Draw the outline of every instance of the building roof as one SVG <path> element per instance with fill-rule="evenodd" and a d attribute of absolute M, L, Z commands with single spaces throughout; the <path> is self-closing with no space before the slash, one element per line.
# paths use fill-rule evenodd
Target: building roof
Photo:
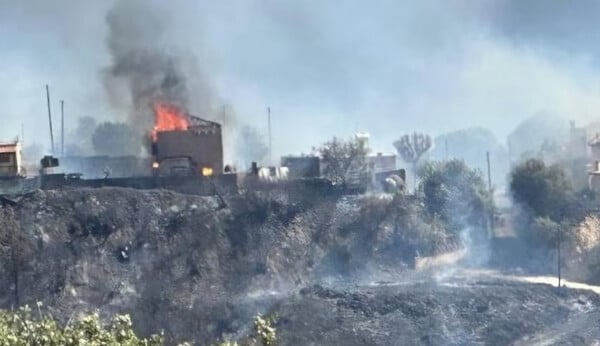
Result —
<path fill-rule="evenodd" d="M 0 142 L 0 153 L 11 153 L 15 152 L 19 150 L 19 142 L 5 143 Z"/>
<path fill-rule="evenodd" d="M 219 123 L 200 118 L 189 114 L 188 115 L 190 126 L 191 127 L 218 127 L 222 127 Z"/>

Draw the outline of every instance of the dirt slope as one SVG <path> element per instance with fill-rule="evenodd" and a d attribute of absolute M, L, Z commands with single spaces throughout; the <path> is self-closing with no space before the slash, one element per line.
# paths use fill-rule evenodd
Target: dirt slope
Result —
<path fill-rule="evenodd" d="M 593 313 L 598 305 L 596 294 L 589 292 L 569 291 L 562 296 L 549 286 L 475 275 L 466 279 L 437 280 L 414 278 L 402 284 L 366 285 L 371 278 L 392 277 L 408 266 L 403 260 L 414 254 L 387 228 L 365 216 L 360 206 L 362 197 L 295 199 L 281 192 L 264 195 L 238 195 L 225 198 L 191 196 L 165 191 L 143 191 L 130 189 L 105 188 L 37 192 L 14 203 L 0 202 L 0 308 L 41 301 L 57 317 L 65 321 L 83 312 L 98 311 L 104 316 L 118 312 L 130 313 L 139 332 L 148 333 L 164 330 L 169 341 L 190 340 L 201 346 L 225 336 L 233 338 L 244 335 L 254 314 L 258 312 L 277 312 L 280 317 L 278 327 L 282 345 L 322 345 L 471 344 L 496 342 L 504 344 L 528 337 L 539 337 L 547 329 L 581 315 L 581 306 Z M 565 332 L 583 329 L 573 326 Z"/>

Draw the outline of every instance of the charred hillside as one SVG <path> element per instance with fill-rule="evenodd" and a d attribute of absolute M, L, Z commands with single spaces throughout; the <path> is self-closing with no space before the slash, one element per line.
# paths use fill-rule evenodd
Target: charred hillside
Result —
<path fill-rule="evenodd" d="M 140 190 L 115 188 L 38 191 L 15 201 L 3 201 L 0 223 L 0 277 L 0 306 L 6 308 L 42 301 L 56 317 L 67 321 L 75 313 L 99 310 L 105 316 L 119 312 L 131 313 L 137 330 L 145 334 L 164 329 L 168 338 L 207 342 L 236 331 L 255 313 L 265 309 L 258 298 L 265 292 L 285 292 L 328 277 L 358 278 L 371 271 L 397 271 L 410 266 L 415 254 L 435 251 L 434 241 L 417 236 L 416 228 L 424 225 L 409 203 L 397 199 L 365 196 L 297 198 L 283 191 L 249 192 L 224 198 L 186 195 L 163 190 Z M 442 245 L 449 238 L 432 231 L 427 235 Z"/>
<path fill-rule="evenodd" d="M 428 218 L 428 210 L 415 197 L 383 195 L 346 196 L 281 189 L 250 191 L 223 197 L 208 197 L 182 194 L 165 190 L 141 190 L 122 188 L 78 189 L 38 192 L 12 200 L 0 200 L 0 309 L 43 302 L 45 309 L 62 322 L 77 319 L 85 313 L 99 311 L 103 319 L 118 313 L 131 314 L 135 330 L 145 336 L 163 330 L 168 343 L 187 340 L 203 346 L 224 338 L 234 340 L 246 336 L 255 313 L 276 314 L 279 343 L 283 345 L 326 344 L 364 345 L 411 344 L 468 344 L 491 341 L 503 343 L 579 339 L 583 344 L 598 337 L 587 321 L 597 315 L 598 296 L 590 291 L 557 290 L 551 286 L 520 282 L 514 278 L 449 268 L 435 273 L 410 271 L 416 256 L 430 255 L 460 246 L 457 219 Z"/>

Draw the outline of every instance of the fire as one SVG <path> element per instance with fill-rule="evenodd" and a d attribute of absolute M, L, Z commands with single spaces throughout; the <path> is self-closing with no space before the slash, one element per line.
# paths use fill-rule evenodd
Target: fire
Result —
<path fill-rule="evenodd" d="M 175 106 L 169 104 L 159 103 L 155 103 L 154 108 L 155 118 L 154 127 L 151 134 L 153 141 L 156 141 L 158 132 L 177 130 L 187 130 L 189 125 L 188 120 L 185 114 L 180 111 L 180 109 Z"/>

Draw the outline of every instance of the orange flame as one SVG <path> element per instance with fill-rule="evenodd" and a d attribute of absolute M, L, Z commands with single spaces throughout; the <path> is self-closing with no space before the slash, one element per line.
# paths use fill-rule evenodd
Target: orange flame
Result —
<path fill-rule="evenodd" d="M 156 103 L 154 106 L 155 119 L 154 126 L 151 136 L 153 141 L 156 141 L 158 132 L 170 131 L 177 130 L 187 130 L 189 125 L 188 120 L 185 114 L 180 111 L 180 109 L 175 106 L 168 104 L 160 103 Z"/>

